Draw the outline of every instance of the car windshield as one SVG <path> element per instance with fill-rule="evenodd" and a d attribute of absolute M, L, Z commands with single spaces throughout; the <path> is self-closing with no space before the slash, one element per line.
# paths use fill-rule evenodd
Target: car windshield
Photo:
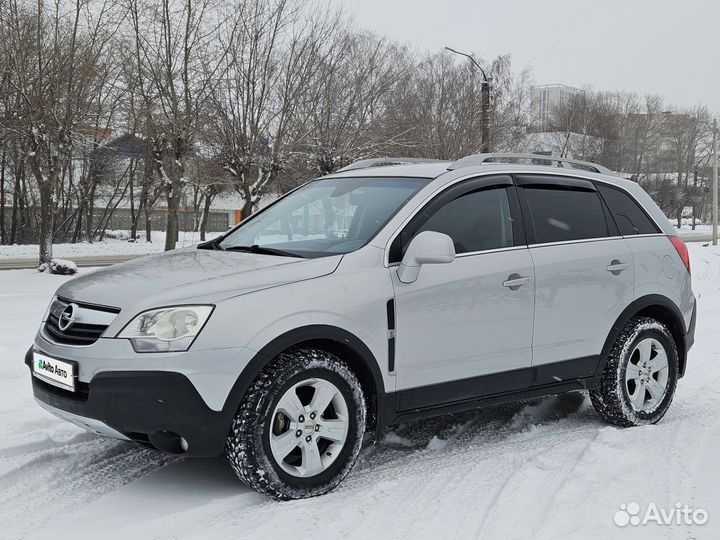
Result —
<path fill-rule="evenodd" d="M 365 245 L 381 228 L 428 180 L 416 178 L 339 178 L 313 181 L 294 191 L 271 206 L 253 217 L 219 242 L 216 247 L 225 250 L 244 251 L 309 258 L 348 253 Z"/>

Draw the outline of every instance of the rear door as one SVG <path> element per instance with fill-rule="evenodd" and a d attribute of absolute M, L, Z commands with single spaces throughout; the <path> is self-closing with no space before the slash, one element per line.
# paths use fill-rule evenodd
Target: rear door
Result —
<path fill-rule="evenodd" d="M 509 175 L 474 179 L 452 186 L 420 210 L 393 242 L 390 254 L 390 271 L 395 292 L 396 320 L 396 355 L 398 410 L 405 410 L 464 400 L 492 393 L 528 387 L 530 372 L 534 286 L 532 262 L 525 241 L 516 190 Z M 422 266 L 417 281 L 403 284 L 398 278 L 395 263 L 399 263 L 410 240 L 418 233 L 427 230 L 448 234 L 455 243 L 456 259 L 449 264 L 430 264 Z"/>
<path fill-rule="evenodd" d="M 518 175 L 516 179 L 528 227 L 530 250 L 535 269 L 535 310 L 533 340 L 533 366 L 535 370 L 535 385 L 550 384 L 572 379 L 592 376 L 597 368 L 599 356 L 612 325 L 623 310 L 633 299 L 634 275 L 632 254 L 626 242 L 619 233 L 612 217 L 593 184 L 589 181 L 570 177 L 542 175 Z"/>

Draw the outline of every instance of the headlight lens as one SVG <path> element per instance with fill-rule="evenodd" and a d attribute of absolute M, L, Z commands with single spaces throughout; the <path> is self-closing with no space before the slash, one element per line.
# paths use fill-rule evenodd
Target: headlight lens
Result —
<path fill-rule="evenodd" d="M 186 351 L 205 324 L 213 309 L 213 306 L 201 305 L 190 305 L 186 306 L 177 306 L 151 310 L 142 313 L 135 317 L 116 337 L 130 340 L 136 352 L 169 352 Z"/>

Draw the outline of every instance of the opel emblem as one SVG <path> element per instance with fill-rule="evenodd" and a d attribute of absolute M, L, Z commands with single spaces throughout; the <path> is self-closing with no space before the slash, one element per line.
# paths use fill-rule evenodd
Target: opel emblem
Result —
<path fill-rule="evenodd" d="M 77 305 L 73 303 L 69 303 L 64 309 L 61 313 L 58 322 L 58 326 L 61 331 L 66 331 L 74 322 L 76 313 Z"/>

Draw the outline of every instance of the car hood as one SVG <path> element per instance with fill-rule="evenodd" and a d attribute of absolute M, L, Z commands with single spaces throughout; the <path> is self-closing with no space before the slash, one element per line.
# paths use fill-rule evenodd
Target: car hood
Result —
<path fill-rule="evenodd" d="M 161 254 L 148 256 L 95 271 L 69 281 L 58 289 L 57 295 L 75 301 L 121 308 L 132 307 L 138 310 L 180 303 L 211 303 L 266 288 L 318 277 L 332 273 L 337 267 L 343 256 L 339 255 L 312 259 L 305 259 L 247 253 L 186 248 Z"/>

